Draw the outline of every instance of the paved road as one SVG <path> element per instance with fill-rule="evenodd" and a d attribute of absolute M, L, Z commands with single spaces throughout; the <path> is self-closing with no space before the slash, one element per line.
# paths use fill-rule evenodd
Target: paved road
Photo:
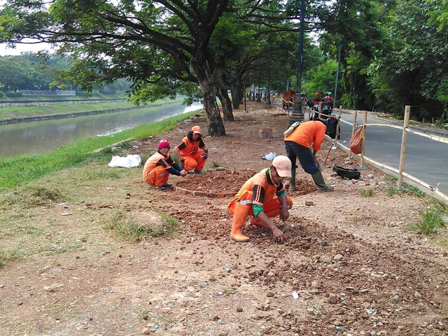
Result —
<path fill-rule="evenodd" d="M 404 171 L 409 174 L 425 182 L 434 187 L 438 186 L 439 190 L 446 195 L 448 195 L 448 144 L 435 141 L 425 137 L 409 133 L 407 142 L 406 157 Z M 402 131 L 398 129 L 378 126 L 368 126 L 366 130 L 366 156 L 374 160 L 398 169 L 402 137 Z M 346 141 L 347 147 L 351 134 L 351 125 L 341 123 L 341 142 Z M 398 124 L 398 123 L 376 118 L 369 114 L 367 124 Z M 353 113 L 342 113 L 343 120 L 353 123 Z M 358 114 L 358 124 L 362 123 L 362 114 Z M 405 178 L 405 182 L 412 182 Z M 425 130 L 426 134 L 431 131 Z"/>

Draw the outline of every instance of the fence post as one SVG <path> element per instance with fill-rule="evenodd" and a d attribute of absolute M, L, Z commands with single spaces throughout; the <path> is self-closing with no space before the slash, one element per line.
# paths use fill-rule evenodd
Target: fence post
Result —
<path fill-rule="evenodd" d="M 357 117 L 358 111 L 355 110 L 354 115 L 354 117 L 353 122 L 351 135 L 350 139 L 352 138 L 355 131 L 356 126 L 357 122 Z M 353 158 L 352 157 L 352 153 L 350 149 L 349 150 L 349 159 Z"/>
<path fill-rule="evenodd" d="M 339 109 L 338 119 L 337 127 L 336 131 L 335 142 L 337 142 L 340 131 L 340 123 L 342 112 L 342 107 L 340 104 Z"/>
<path fill-rule="evenodd" d="M 400 189 L 402 188 L 403 180 L 403 173 L 405 161 L 406 152 L 407 136 L 408 132 L 407 131 L 409 126 L 410 110 L 410 106 L 408 105 L 406 106 L 405 107 L 405 112 L 403 126 L 402 142 L 401 146 L 401 150 L 399 166 L 398 188 Z"/>
<path fill-rule="evenodd" d="M 363 146 L 361 156 L 361 167 L 365 167 L 364 162 L 365 151 L 366 143 L 366 134 L 367 116 L 367 111 L 364 111 L 363 120 L 363 129 L 364 127 L 362 134 L 363 132 Z"/>

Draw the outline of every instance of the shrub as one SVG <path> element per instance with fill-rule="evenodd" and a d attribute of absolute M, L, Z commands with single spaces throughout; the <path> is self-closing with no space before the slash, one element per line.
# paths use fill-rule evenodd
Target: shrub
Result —
<path fill-rule="evenodd" d="M 7 91 L 6 96 L 11 98 L 22 97 L 22 93 L 20 92 L 8 92 Z"/>

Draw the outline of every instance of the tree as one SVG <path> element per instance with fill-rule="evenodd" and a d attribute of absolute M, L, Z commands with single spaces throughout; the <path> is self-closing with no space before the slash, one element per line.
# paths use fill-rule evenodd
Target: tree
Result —
<path fill-rule="evenodd" d="M 0 42 L 19 43 L 28 38 L 40 41 L 58 44 L 61 51 L 69 53 L 75 58 L 73 71 L 68 73 L 75 77 L 77 83 L 89 88 L 101 82 L 112 82 L 118 78 L 127 78 L 133 82 L 133 90 L 137 95 L 136 100 L 141 102 L 158 99 L 162 95 L 173 95 L 179 90 L 193 91 L 189 83 L 198 84 L 202 94 L 207 115 L 209 134 L 214 136 L 225 135 L 225 129 L 215 100 L 223 82 L 221 77 L 225 68 L 225 61 L 212 47 L 214 40 L 220 38 L 215 32 L 221 19 L 225 13 L 232 13 L 263 27 L 274 16 L 277 21 L 282 14 L 282 1 L 206 0 L 159 0 L 155 1 L 147 0 L 138 2 L 125 0 L 110 2 L 102 0 L 54 0 L 48 8 L 45 1 L 10 0 L 2 9 L 0 23 Z"/>

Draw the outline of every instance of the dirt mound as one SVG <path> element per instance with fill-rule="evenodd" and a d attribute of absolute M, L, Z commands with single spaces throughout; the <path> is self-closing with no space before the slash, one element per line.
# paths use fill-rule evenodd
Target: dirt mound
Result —
<path fill-rule="evenodd" d="M 184 180 L 177 183 L 176 186 L 184 188 L 188 190 L 204 191 L 214 193 L 223 192 L 230 192 L 237 193 L 243 184 L 251 177 L 256 174 L 256 171 L 249 169 L 238 171 L 233 170 L 217 171 L 208 172 L 202 175 L 188 175 Z"/>

